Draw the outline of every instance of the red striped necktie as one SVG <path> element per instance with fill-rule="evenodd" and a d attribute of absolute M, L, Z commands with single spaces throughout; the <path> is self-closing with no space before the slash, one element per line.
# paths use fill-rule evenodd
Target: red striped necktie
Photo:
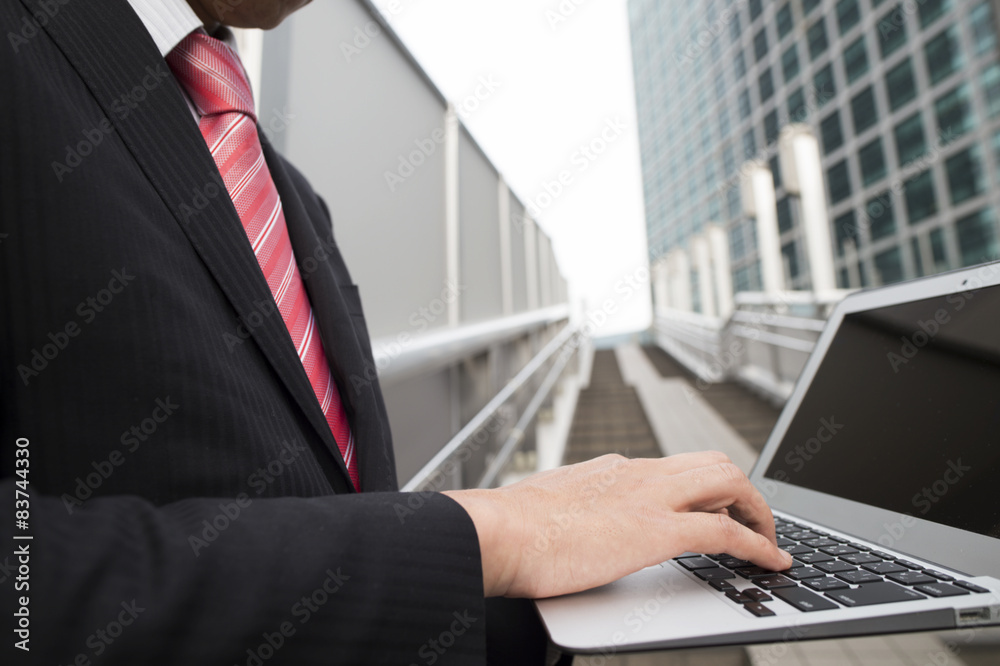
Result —
<path fill-rule="evenodd" d="M 360 490 L 355 445 L 346 414 L 330 370 L 309 300 L 299 273 L 277 190 L 265 161 L 257 129 L 252 93 L 244 70 L 236 52 L 223 42 L 199 30 L 189 35 L 165 58 L 177 79 L 182 84 L 200 115 L 199 127 L 227 188 L 258 262 L 343 457 L 355 488 Z"/>

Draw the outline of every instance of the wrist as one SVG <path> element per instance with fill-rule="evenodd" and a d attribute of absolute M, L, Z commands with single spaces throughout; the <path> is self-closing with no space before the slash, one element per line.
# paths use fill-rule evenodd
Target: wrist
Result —
<path fill-rule="evenodd" d="M 448 491 L 442 493 L 457 502 L 470 517 L 476 529 L 481 555 L 484 592 L 484 597 L 505 596 L 517 570 L 521 549 L 520 531 L 521 515 L 515 515 L 515 508 L 507 501 L 503 490 L 472 489 Z"/>

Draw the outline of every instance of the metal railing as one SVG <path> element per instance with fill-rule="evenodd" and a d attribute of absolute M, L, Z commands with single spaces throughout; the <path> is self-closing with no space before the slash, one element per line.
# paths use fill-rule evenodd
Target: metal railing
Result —
<path fill-rule="evenodd" d="M 500 479 L 500 475 L 509 464 L 514 453 L 528 441 L 533 423 L 541 407 L 549 400 L 552 390 L 574 357 L 580 344 L 580 334 L 575 324 L 567 323 L 532 359 L 403 486 L 402 491 L 441 490 L 459 486 L 493 487 Z M 481 462 L 470 470 L 469 462 L 477 459 Z"/>
<path fill-rule="evenodd" d="M 696 376 L 699 382 L 711 383 L 736 379 L 779 405 L 786 401 L 820 334 L 833 307 L 848 294 L 850 290 L 835 290 L 827 292 L 783 292 L 772 294 L 756 292 L 743 292 L 736 295 L 734 312 L 727 320 L 674 309 L 660 310 L 655 319 L 656 342 Z"/>

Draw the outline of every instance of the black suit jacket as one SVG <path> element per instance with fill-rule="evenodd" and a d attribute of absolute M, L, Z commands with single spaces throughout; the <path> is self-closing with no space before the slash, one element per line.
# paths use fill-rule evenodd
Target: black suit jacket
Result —
<path fill-rule="evenodd" d="M 359 298 L 333 236 L 328 212 L 303 177 L 264 142 L 267 163 L 281 196 L 290 235 L 330 362 L 355 431 L 362 493 L 353 493 L 346 469 L 217 170 L 178 87 L 144 27 L 124 0 L 1 0 L 0 10 L 0 304 L 2 525 L 3 650 L 8 653 L 20 596 L 29 597 L 31 658 L 38 663 L 71 663 L 81 655 L 100 664 L 411 663 L 476 663 L 483 658 L 485 621 L 478 539 L 467 513 L 447 497 L 398 494 L 388 420 L 377 382 L 363 381 L 373 360 Z M 28 530 L 14 524 L 15 482 L 30 479 Z M 28 544 L 30 580 L 18 582 L 14 549 Z M 12 541 L 12 534 L 33 536 L 32 541 Z M 29 450 L 26 470 L 17 449 Z"/>

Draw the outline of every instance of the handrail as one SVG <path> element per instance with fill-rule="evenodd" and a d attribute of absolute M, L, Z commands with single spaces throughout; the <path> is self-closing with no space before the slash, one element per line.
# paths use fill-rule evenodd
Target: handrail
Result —
<path fill-rule="evenodd" d="M 496 412 L 557 352 L 564 346 L 577 331 L 576 324 L 569 323 L 499 392 L 403 486 L 402 492 L 412 492 L 419 489 L 454 455 L 483 427 L 487 424 Z"/>
<path fill-rule="evenodd" d="M 372 342 L 373 354 L 379 378 L 383 385 L 425 373 L 429 371 L 451 365 L 455 362 L 471 356 L 491 346 L 519 336 L 529 330 L 569 318 L 569 306 L 564 304 L 525 313 L 463 326 L 432 331 L 424 334 L 414 335 L 403 333 L 377 338 Z"/>

